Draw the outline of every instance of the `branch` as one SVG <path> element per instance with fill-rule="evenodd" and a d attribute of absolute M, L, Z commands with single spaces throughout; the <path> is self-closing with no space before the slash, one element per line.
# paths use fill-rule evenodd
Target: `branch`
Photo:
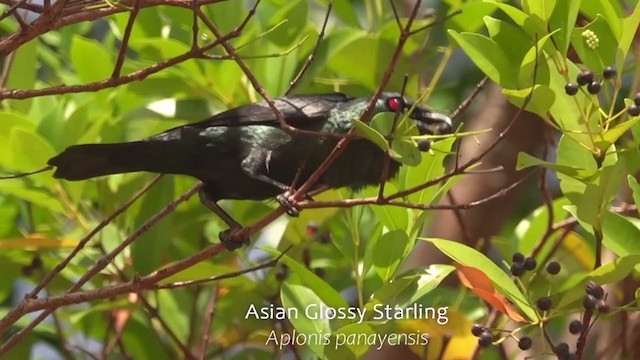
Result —
<path fill-rule="evenodd" d="M 190 189 L 177 199 L 170 203 L 162 210 L 149 219 L 126 239 L 105 256 L 100 259 L 97 264 L 90 269 L 72 286 L 67 291 L 62 297 L 69 296 L 78 290 L 94 276 L 107 266 L 119 253 L 136 240 L 152 226 L 174 210 L 181 203 L 185 201 L 198 191 L 202 187 L 203 183 L 199 183 Z M 30 331 L 47 317 L 57 307 L 49 307 L 35 319 L 30 322 L 29 324 L 13 335 L 4 343 L 0 347 L 0 357 L 4 354 L 16 344 Z M 29 308 L 29 303 L 36 300 L 27 298 L 19 306 L 15 308 L 0 321 L 0 333 L 4 334 L 8 328 L 27 312 L 24 311 Z M 41 300 L 49 304 L 55 304 L 55 296 Z M 56 269 L 61 266 L 59 264 Z"/>

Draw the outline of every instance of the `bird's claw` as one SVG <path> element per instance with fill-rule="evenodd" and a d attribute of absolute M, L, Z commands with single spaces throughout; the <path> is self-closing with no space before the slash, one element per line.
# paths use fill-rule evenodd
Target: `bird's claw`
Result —
<path fill-rule="evenodd" d="M 246 232 L 244 228 L 232 228 L 220 232 L 219 237 L 221 243 L 227 250 L 232 251 L 242 247 L 244 245 L 249 245 L 250 243 L 249 235 Z"/>
<path fill-rule="evenodd" d="M 290 193 L 286 192 L 285 193 L 278 195 L 276 198 L 280 205 L 284 207 L 287 214 L 292 217 L 298 217 L 300 213 L 300 209 L 296 207 L 296 205 L 289 198 L 289 194 Z"/>

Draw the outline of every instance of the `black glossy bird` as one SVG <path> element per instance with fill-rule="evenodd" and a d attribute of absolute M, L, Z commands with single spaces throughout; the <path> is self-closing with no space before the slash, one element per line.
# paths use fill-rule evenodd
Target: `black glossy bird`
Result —
<path fill-rule="evenodd" d="M 336 136 L 313 136 L 283 131 L 272 110 L 264 101 L 242 106 L 220 113 L 202 121 L 177 127 L 143 140 L 123 143 L 74 145 L 49 160 L 48 164 L 57 167 L 54 177 L 69 180 L 82 180 L 104 175 L 143 171 L 158 173 L 189 175 L 202 181 L 205 185 L 200 192 L 201 201 L 224 220 L 234 230 L 242 227 L 215 204 L 220 199 L 243 199 L 260 200 L 273 198 L 287 191 L 297 175 L 297 184 L 303 183 L 323 162 L 339 140 Z M 295 95 L 273 99 L 289 125 L 299 129 L 324 133 L 347 133 L 353 126 L 353 119 L 359 119 L 365 110 L 370 98 L 349 96 L 336 93 L 317 95 Z M 344 153 L 332 164 L 317 182 L 316 187 L 336 188 L 343 187 L 359 188 L 379 183 L 386 154 L 377 146 L 362 137 L 351 142 Z M 446 116 L 432 111 L 424 106 L 416 105 L 410 114 L 421 134 L 442 134 L 451 132 L 451 120 Z M 373 113 L 407 111 L 415 104 L 395 93 L 383 93 L 376 103 Z M 238 247 L 238 241 L 229 241 L 229 230 L 220 234 L 223 244 L 230 249 Z M 391 160 L 388 173 L 390 179 L 397 174 L 401 163 Z"/>

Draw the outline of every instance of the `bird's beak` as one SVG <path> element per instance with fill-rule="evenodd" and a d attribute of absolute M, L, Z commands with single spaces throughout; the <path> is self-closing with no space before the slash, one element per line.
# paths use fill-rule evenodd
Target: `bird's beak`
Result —
<path fill-rule="evenodd" d="M 440 135 L 452 133 L 452 120 L 447 116 L 440 113 L 434 112 L 427 108 L 422 106 L 416 106 L 410 117 L 414 119 L 421 135 Z"/>

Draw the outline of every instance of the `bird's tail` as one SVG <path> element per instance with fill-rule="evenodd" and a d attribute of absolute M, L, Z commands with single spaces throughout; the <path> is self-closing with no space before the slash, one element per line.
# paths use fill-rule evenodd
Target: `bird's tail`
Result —
<path fill-rule="evenodd" d="M 146 171 L 162 173 L 175 173 L 177 169 L 171 169 L 180 163 L 171 160 L 178 155 L 170 144 L 150 141 L 138 141 L 134 142 L 109 144 L 87 144 L 70 146 L 60 154 L 50 159 L 47 164 L 57 167 L 53 177 L 69 180 L 81 180 L 106 175 L 142 171 Z"/>

